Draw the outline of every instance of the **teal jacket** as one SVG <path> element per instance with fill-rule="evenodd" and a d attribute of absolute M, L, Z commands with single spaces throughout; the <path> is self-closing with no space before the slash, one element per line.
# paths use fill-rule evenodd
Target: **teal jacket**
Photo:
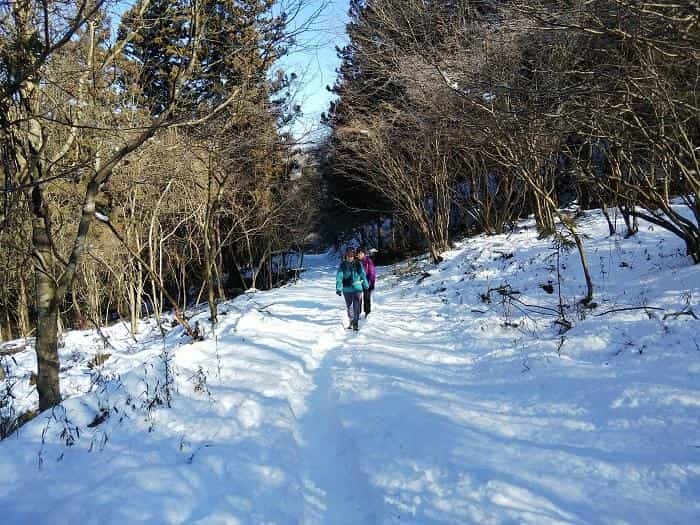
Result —
<path fill-rule="evenodd" d="M 369 284 L 364 269 L 359 261 L 356 260 L 351 262 L 343 261 L 339 266 L 336 277 L 336 290 L 348 293 L 362 292 L 363 289 L 369 289 Z"/>

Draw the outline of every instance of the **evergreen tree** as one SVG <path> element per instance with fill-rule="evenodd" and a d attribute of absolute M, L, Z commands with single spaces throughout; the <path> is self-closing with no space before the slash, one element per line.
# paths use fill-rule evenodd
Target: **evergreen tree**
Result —
<path fill-rule="evenodd" d="M 246 89 L 246 95 L 250 100 L 252 92 L 265 84 L 269 67 L 284 51 L 286 14 L 272 14 L 273 0 L 205 0 L 193 6 L 190 0 L 154 0 L 143 13 L 135 7 L 123 17 L 120 36 L 135 30 L 137 36 L 125 45 L 125 55 L 141 68 L 139 80 L 146 102 L 154 114 L 159 114 L 178 89 L 182 100 L 179 110 L 186 114 L 216 107 L 225 102 L 234 94 Z M 185 70 L 189 70 L 188 81 L 179 85 L 180 78 Z M 193 9 L 197 9 L 197 17 L 190 16 Z M 264 88 L 257 95 L 266 96 Z"/>
<path fill-rule="evenodd" d="M 144 11 L 139 3 L 123 16 L 118 33 L 118 39 L 123 41 L 129 34 L 130 38 L 124 48 L 124 55 L 139 68 L 138 79 L 139 91 L 145 104 L 149 107 L 152 114 L 158 115 L 169 105 L 169 101 L 173 98 L 178 76 L 190 65 L 191 55 L 187 50 L 188 46 L 193 44 L 194 36 L 194 29 L 187 10 L 187 0 L 152 0 Z"/>

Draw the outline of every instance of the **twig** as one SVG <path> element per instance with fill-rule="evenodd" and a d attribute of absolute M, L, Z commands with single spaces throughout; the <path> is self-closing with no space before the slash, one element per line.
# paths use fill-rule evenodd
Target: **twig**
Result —
<path fill-rule="evenodd" d="M 530 371 L 530 367 L 527 364 L 527 357 L 525 357 L 522 362 L 523 370 L 522 368 L 521 373 L 524 373 Z"/>
<path fill-rule="evenodd" d="M 514 297 L 509 297 L 513 300 L 519 303 L 527 308 L 544 310 L 544 312 L 532 312 L 534 313 L 538 313 L 541 315 L 555 315 L 560 316 L 559 312 L 555 309 L 550 307 L 532 304 L 526 303 Z"/>
<path fill-rule="evenodd" d="M 25 350 L 26 350 L 27 346 L 26 344 L 23 344 L 19 346 L 13 346 L 6 348 L 0 348 L 0 356 L 7 356 L 11 355 L 16 354 Z"/>
<path fill-rule="evenodd" d="M 560 338 L 557 348 L 557 353 L 561 358 L 561 352 L 566 340 L 565 336 L 562 335 Z"/>
<path fill-rule="evenodd" d="M 572 326 L 571 322 L 567 319 L 563 317 L 561 317 L 555 321 L 554 320 L 554 324 L 558 324 L 559 325 L 566 330 L 571 330 Z"/>
<path fill-rule="evenodd" d="M 676 318 L 680 316 L 687 315 L 692 317 L 697 320 L 698 320 L 698 316 L 696 315 L 692 309 L 688 308 L 688 309 L 678 312 L 674 312 L 668 313 L 663 316 L 663 320 L 666 320 L 668 318 Z"/>
<path fill-rule="evenodd" d="M 662 311 L 665 309 L 658 307 L 643 306 L 639 307 L 627 307 L 611 309 L 601 313 L 595 314 L 593 315 L 597 317 L 611 313 L 624 311 L 641 310 L 658 310 Z"/>
<path fill-rule="evenodd" d="M 258 311 L 262 311 L 266 309 L 271 306 L 278 304 L 280 304 L 275 302 L 274 302 L 267 305 L 256 308 Z"/>

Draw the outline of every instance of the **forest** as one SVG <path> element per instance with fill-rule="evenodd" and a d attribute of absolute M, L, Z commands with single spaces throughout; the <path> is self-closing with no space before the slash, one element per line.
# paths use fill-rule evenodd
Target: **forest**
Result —
<path fill-rule="evenodd" d="M 335 525 L 700 524 L 700 6 L 696 0 L 10 0 L 0 3 L 0 522 L 7 525 L 242 524 Z"/>
<path fill-rule="evenodd" d="M 460 1 L 380 0 L 350 2 L 349 44 L 339 51 L 342 60 L 334 90 L 338 97 L 325 117 L 331 133 L 318 152 L 324 191 L 323 213 L 337 216 L 347 230 L 362 229 L 373 242 L 382 245 L 382 226 L 387 220 L 393 227 L 387 248 L 400 251 L 427 250 L 436 262 L 456 234 L 503 233 L 519 218 L 533 213 L 541 236 L 553 235 L 560 221 L 585 258 L 574 217 L 560 211 L 573 205 L 578 209 L 602 208 L 608 219 L 611 236 L 621 227 L 626 235 L 635 235 L 640 217 L 681 237 L 694 261 L 700 263 L 698 151 L 698 83 L 700 39 L 697 4 L 690 2 L 654 2 L 619 0 L 569 1 Z M 673 196 L 682 199 L 690 214 L 681 214 L 669 206 Z M 620 213 L 623 226 L 607 213 L 610 208 Z"/>
<path fill-rule="evenodd" d="M 173 309 L 180 324 L 192 335 L 194 330 L 182 312 L 190 304 L 208 300 L 216 323 L 216 301 L 249 288 L 265 288 L 289 277 L 288 254 L 298 253 L 312 225 L 313 177 L 303 177 L 290 137 L 279 130 L 294 113 L 286 92 L 291 78 L 279 69 L 273 76 L 270 68 L 292 42 L 295 35 L 284 28 L 289 11 L 300 7 L 292 2 L 283 10 L 273 10 L 273 0 L 227 1 L 139 1 L 119 14 L 120 4 L 103 0 L 27 1 L 4 3 L 0 10 L 0 103 L 3 197 L 0 225 L 0 340 L 35 335 L 38 363 L 37 382 L 42 410 L 60 401 L 58 353 L 59 334 L 63 329 L 100 326 L 120 318 L 128 320 L 134 332 L 141 317 Z"/>
<path fill-rule="evenodd" d="M 377 249 L 379 263 L 426 251 L 436 264 L 458 236 L 507 233 L 520 219 L 533 214 L 540 237 L 557 239 L 577 251 L 588 289 L 582 303 L 595 306 L 595 287 L 577 220 L 582 209 L 602 208 L 611 235 L 635 236 L 640 218 L 679 237 L 693 262 L 700 263 L 700 172 L 698 142 L 700 127 L 700 11 L 696 2 L 517 0 L 350 0 L 347 45 L 338 48 L 338 77 L 331 89 L 336 97 L 324 116 L 325 136 L 312 147 L 301 143 L 285 128 L 299 110 L 289 96 L 295 75 L 273 68 L 304 29 L 288 25 L 304 3 L 267 0 L 139 0 L 127 6 L 104 0 L 14 1 L 0 5 L 0 165 L 4 198 L 0 215 L 0 340 L 35 336 L 39 410 L 61 402 L 58 349 L 65 329 L 104 326 L 121 318 L 136 332 L 140 318 L 169 311 L 193 340 L 200 329 L 188 323 L 187 306 L 207 302 L 212 326 L 217 323 L 217 304 L 246 290 L 273 288 L 300 272 L 302 252 L 358 240 Z"/>

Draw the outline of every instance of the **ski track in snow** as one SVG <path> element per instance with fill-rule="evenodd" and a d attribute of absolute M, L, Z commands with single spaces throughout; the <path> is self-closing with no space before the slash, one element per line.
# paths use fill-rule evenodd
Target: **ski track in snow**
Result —
<path fill-rule="evenodd" d="M 91 332 L 70 332 L 61 356 L 66 369 L 63 389 L 73 396 L 63 403 L 71 422 L 83 430 L 75 445 L 66 447 L 59 435 L 62 426 L 55 420 L 42 438 L 48 419 L 43 415 L 0 444 L 0 523 L 152 523 L 349 525 L 354 524 L 511 524 L 522 523 L 621 524 L 700 524 L 700 413 L 698 321 L 687 315 L 667 321 L 652 311 L 639 310 L 594 317 L 571 307 L 574 328 L 561 337 L 547 317 L 522 314 L 515 305 L 480 301 L 479 294 L 508 282 L 521 292 L 524 303 L 552 306 L 557 299 L 539 287 L 552 278 L 551 249 L 530 228 L 516 234 L 472 239 L 447 254 L 441 267 L 398 265 L 404 277 L 382 268 L 372 313 L 356 333 L 345 330 L 343 300 L 334 295 L 334 268 L 328 257 L 314 256 L 300 283 L 268 292 L 250 294 L 221 305 L 221 320 L 214 338 L 181 347 L 179 329 L 171 330 L 163 343 L 145 331 L 139 344 L 130 343 L 119 325 L 106 329 L 116 347 L 103 372 L 121 375 L 118 390 L 84 395 L 90 378 L 85 365 L 97 345 Z M 645 302 L 672 312 L 691 306 L 700 314 L 698 269 L 679 254 L 678 242 L 666 234 L 640 232 L 638 239 L 607 238 L 603 220 L 597 214 L 584 221 L 600 312 Z M 164 344 L 170 350 L 177 375 L 173 407 L 146 412 L 128 407 L 139 402 Z M 564 255 L 563 295 L 573 305 L 583 291 L 575 254 Z M 95 429 L 86 428 L 106 399 L 120 410 Z M 33 368 L 33 355 L 17 354 L 19 371 Z M 35 399 L 30 388 L 22 386 L 27 403 Z M 416 286 L 422 268 L 431 274 Z M 200 366 L 207 380 L 196 380 Z"/>

